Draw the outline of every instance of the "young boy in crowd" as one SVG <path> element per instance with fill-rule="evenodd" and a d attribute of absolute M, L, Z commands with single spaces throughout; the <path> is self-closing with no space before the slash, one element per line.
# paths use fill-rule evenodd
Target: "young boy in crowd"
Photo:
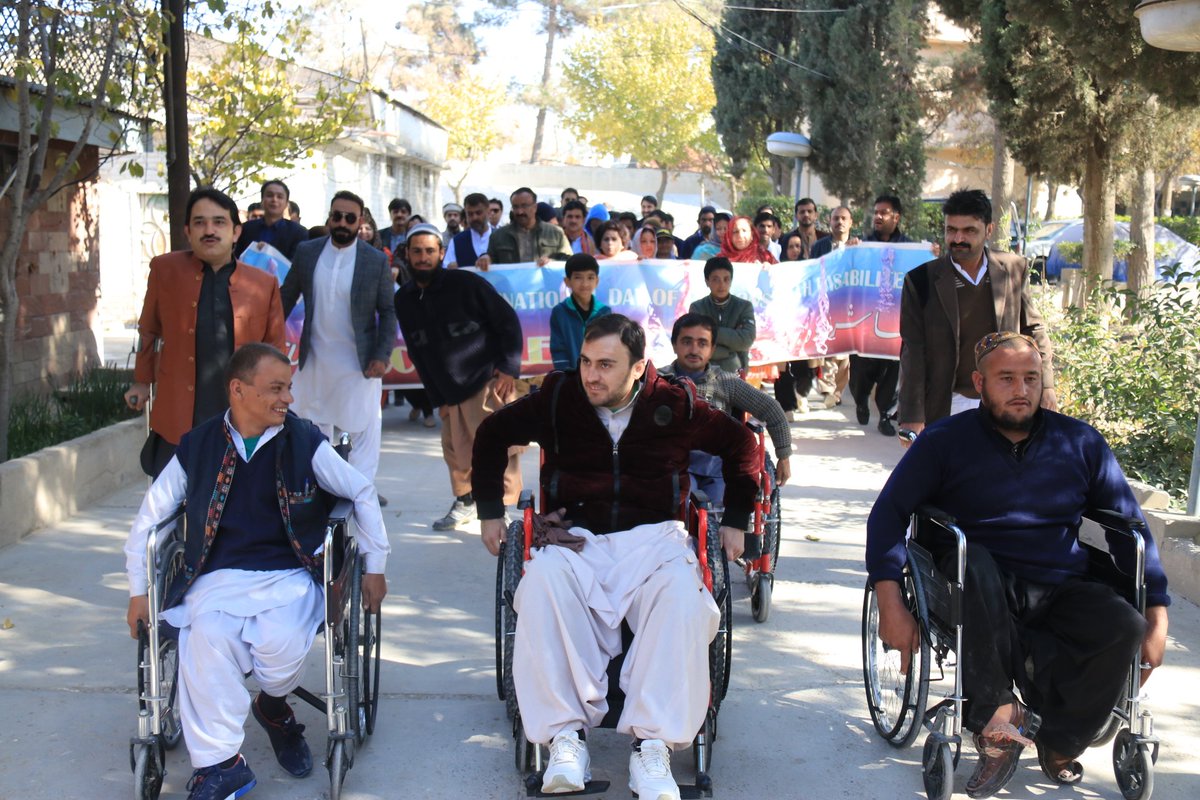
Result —
<path fill-rule="evenodd" d="M 594 256 L 586 253 L 577 253 L 566 260 L 564 284 L 570 289 L 570 295 L 552 309 L 550 324 L 550 343 L 554 369 L 562 371 L 575 369 L 578 363 L 585 327 L 593 319 L 611 313 L 611 309 L 594 297 L 598 282 L 599 265 Z"/>

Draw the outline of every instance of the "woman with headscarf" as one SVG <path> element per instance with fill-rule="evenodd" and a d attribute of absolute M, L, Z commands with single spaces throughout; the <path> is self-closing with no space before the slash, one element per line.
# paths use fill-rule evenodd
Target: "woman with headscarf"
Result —
<path fill-rule="evenodd" d="M 732 219 L 724 235 L 720 255 L 735 263 L 778 263 L 777 259 L 761 245 L 758 235 L 749 217 L 737 216 Z"/>
<path fill-rule="evenodd" d="M 644 225 L 637 231 L 632 240 L 630 247 L 637 255 L 639 259 L 653 259 L 657 257 L 657 231 L 651 225 Z"/>

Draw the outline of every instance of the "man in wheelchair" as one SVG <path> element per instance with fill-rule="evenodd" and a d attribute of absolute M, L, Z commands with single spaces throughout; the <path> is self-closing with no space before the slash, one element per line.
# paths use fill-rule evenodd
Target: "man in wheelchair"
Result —
<path fill-rule="evenodd" d="M 545 457 L 541 479 L 553 520 L 565 520 L 551 538 L 564 545 L 534 549 L 513 601 L 518 614 L 513 657 L 514 684 L 527 740 L 550 746 L 550 760 L 543 776 L 543 792 L 581 791 L 590 777 L 586 734 L 601 722 L 607 710 L 607 666 L 621 651 L 621 622 L 626 620 L 635 635 L 619 678 L 627 699 L 616 730 L 633 736 L 629 788 L 644 800 L 679 800 L 679 790 L 670 773 L 669 750 L 691 743 L 704 721 L 710 698 L 708 646 L 716 634 L 721 614 L 704 584 L 683 523 L 677 520 L 681 495 L 688 491 L 689 452 L 700 449 L 722 457 L 726 486 L 720 539 L 730 559 L 740 555 L 756 492 L 756 441 L 745 426 L 693 396 L 693 387 L 660 377 L 645 357 L 645 334 L 637 323 L 616 314 L 594 319 L 585 330 L 578 371 L 551 373 L 540 390 L 491 415 L 479 429 L 474 449 L 473 488 L 481 517 L 483 543 L 494 556 L 506 534 L 503 520 L 503 473 L 508 447 L 538 442 Z"/>
<path fill-rule="evenodd" d="M 981 758 L 965 789 L 970 797 L 991 797 L 1013 777 L 1023 747 L 1036 745 L 1042 770 L 1054 784 L 1076 783 L 1083 775 L 1077 758 L 1101 731 L 1125 689 L 1133 657 L 1141 650 L 1142 681 L 1162 662 L 1167 632 L 1167 584 L 1152 537 L 1146 537 L 1145 570 L 1147 605 L 1144 617 L 1111 587 L 1086 575 L 1087 555 L 1077 538 L 1082 514 L 1088 509 L 1108 509 L 1140 519 L 1140 509 L 1112 452 L 1099 432 L 1081 421 L 1041 408 L 1041 355 L 1031 337 L 1001 331 L 982 338 L 975 348 L 974 386 L 981 396 L 981 407 L 938 421 L 919 436 L 889 477 L 868 520 L 866 563 L 878 597 L 880 639 L 901 652 L 903 671 L 908 672 L 911 653 L 919 646 L 919 627 L 903 602 L 900 585 L 905 558 L 905 530 L 913 511 L 926 502 L 954 517 L 968 539 L 963 601 L 963 652 L 958 653 L 965 703 L 964 724 L 972 732 Z M 934 552 L 944 573 L 956 574 L 954 547 L 945 555 Z M 1134 574 L 1132 548 L 1118 551 L 1118 565 Z"/>
<path fill-rule="evenodd" d="M 363 604 L 376 612 L 387 590 L 383 572 L 389 547 L 373 484 L 340 457 L 316 427 L 290 413 L 292 371 L 287 357 L 269 344 L 247 344 L 234 353 L 225 376 L 230 409 L 185 434 L 174 457 L 151 486 L 137 514 L 125 548 L 131 598 L 126 619 L 133 637 L 149 618 L 145 553 L 147 532 L 186 501 L 185 565 L 164 597 L 162 619 L 178 630 L 178 699 L 183 731 L 194 772 L 188 787 L 190 800 L 220 800 L 242 796 L 257 783 L 240 751 L 248 712 L 266 729 L 278 761 L 292 776 L 303 777 L 313 769 L 311 753 L 286 698 L 299 684 L 306 655 L 324 619 L 322 545 L 332 495 L 353 499 L 366 572 L 362 582 Z M 253 702 L 242 681 L 251 672 L 261 688 Z"/>
<path fill-rule="evenodd" d="M 695 384 L 698 395 L 712 406 L 728 413 L 747 412 L 764 424 L 775 448 L 775 480 L 778 485 L 784 485 L 790 477 L 790 457 L 792 450 L 789 426 L 784 411 L 778 402 L 740 378 L 711 363 L 717 328 L 715 320 L 702 314 L 688 313 L 678 318 L 673 325 L 671 341 L 676 357 L 675 362 L 658 371 L 660 375 L 688 378 Z M 697 450 L 692 456 L 690 472 L 698 487 L 715 497 L 723 495 L 720 459 Z"/>

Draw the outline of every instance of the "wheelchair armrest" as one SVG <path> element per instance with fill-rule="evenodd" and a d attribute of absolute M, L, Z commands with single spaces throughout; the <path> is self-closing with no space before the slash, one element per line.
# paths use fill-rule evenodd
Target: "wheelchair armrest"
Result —
<path fill-rule="evenodd" d="M 354 506 L 352 501 L 344 498 L 338 498 L 333 507 L 328 518 L 328 523 L 334 525 L 346 523 L 353 515 Z"/>
<path fill-rule="evenodd" d="M 1125 515 L 1109 509 L 1090 509 L 1084 512 L 1083 517 L 1092 521 L 1108 530 L 1129 535 L 1136 529 L 1142 529 L 1142 521 L 1136 517 Z"/>
<path fill-rule="evenodd" d="M 690 490 L 690 496 L 692 505 L 698 508 L 703 508 L 707 510 L 712 510 L 712 502 L 704 491 L 693 487 Z"/>
<path fill-rule="evenodd" d="M 517 504 L 517 508 L 522 510 L 533 507 L 533 494 L 531 490 L 526 489 L 521 491 Z"/>
<path fill-rule="evenodd" d="M 754 418 L 749 418 L 745 424 L 750 431 L 755 434 L 761 434 L 765 432 L 765 428 L 763 424 Z"/>
<path fill-rule="evenodd" d="M 915 509 L 915 514 L 926 517 L 944 526 L 957 524 L 955 518 L 937 507 L 930 504 L 922 504 Z"/>

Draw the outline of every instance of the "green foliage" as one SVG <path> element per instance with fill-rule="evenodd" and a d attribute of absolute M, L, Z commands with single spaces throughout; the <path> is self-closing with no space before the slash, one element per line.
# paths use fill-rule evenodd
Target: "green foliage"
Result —
<path fill-rule="evenodd" d="M 751 9 L 725 8 L 721 18 L 721 28 L 728 34 L 718 37 L 710 69 L 717 102 L 713 115 L 723 148 L 730 159 L 733 174 L 739 178 L 753 165 L 766 170 L 769 160 L 765 147 L 766 136 L 779 131 L 799 131 L 805 116 L 805 99 L 802 89 L 803 82 L 814 77 L 762 51 L 777 53 L 794 62 L 799 41 L 806 35 L 804 14 L 764 13 Z M 764 49 L 759 50 L 746 43 L 746 38 Z M 778 5 L 765 0 L 762 5 Z"/>
<path fill-rule="evenodd" d="M 123 401 L 123 394 L 129 383 L 129 371 L 106 367 L 96 367 L 73 379 L 67 388 L 49 395 L 30 394 L 14 401 L 8 425 L 10 456 L 16 458 L 72 439 L 134 416 Z"/>
<path fill-rule="evenodd" d="M 1157 219 L 1156 223 L 1177 234 L 1192 244 L 1200 246 L 1200 217 L 1188 216 L 1162 217 Z"/>
<path fill-rule="evenodd" d="M 878 193 L 897 194 L 907 208 L 919 201 L 925 170 L 924 138 L 918 74 L 928 3 L 923 0 L 867 0 L 833 4 L 845 8 L 844 13 L 812 15 L 798 49 L 800 63 L 818 65 L 830 77 L 805 81 L 802 88 L 814 152 L 809 161 L 827 189 L 845 201 L 866 206 Z"/>
<path fill-rule="evenodd" d="M 716 100 L 704 70 L 711 47 L 711 34 L 701 29 L 641 24 L 595 27 L 570 50 L 562 70 L 566 94 L 578 101 L 562 115 L 565 123 L 599 152 L 615 156 L 629 155 L 642 164 L 653 164 L 664 170 L 677 169 L 718 147 L 711 129 L 711 112 Z"/>
<path fill-rule="evenodd" d="M 1084 247 L 1082 242 L 1059 242 L 1056 246 L 1059 254 L 1067 264 L 1078 265 L 1082 263 Z M 1115 261 L 1127 261 L 1135 248 L 1132 241 L 1116 239 L 1113 243 Z M 1154 246 L 1154 260 L 1158 262 L 1168 256 L 1176 249 L 1171 245 L 1161 242 L 1156 242 Z"/>
<path fill-rule="evenodd" d="M 908 205 L 902 218 L 901 227 L 904 232 L 911 240 L 918 241 L 937 242 L 942 240 L 944 233 L 944 217 L 941 203 L 922 202 L 916 206 L 915 214 Z"/>
<path fill-rule="evenodd" d="M 347 129 L 367 121 L 361 106 L 365 86 L 352 79 L 303 69 L 272 56 L 272 47 L 285 46 L 290 53 L 305 53 L 316 46 L 315 33 L 306 14 L 299 11 L 283 19 L 276 10 L 267 15 L 249 13 L 259 6 L 251 5 L 223 19 L 233 38 L 230 42 L 209 41 L 193 47 L 189 63 L 189 105 L 193 118 L 189 124 L 190 164 L 195 185 L 211 185 L 235 195 L 246 184 L 261 182 L 269 172 L 289 169 L 316 149 L 340 137 Z"/>
<path fill-rule="evenodd" d="M 1050 326 L 1058 372 L 1058 396 L 1063 411 L 1087 421 L 1104 434 L 1127 475 L 1166 490 L 1180 504 L 1186 496 L 1200 395 L 1194 390 L 1200 375 L 1200 349 L 1196 345 L 1196 331 L 1200 329 L 1200 307 L 1192 274 L 1176 273 L 1144 297 L 1111 288 L 1104 292 L 1104 301 L 1084 309 L 1072 309 L 1065 325 Z"/>

